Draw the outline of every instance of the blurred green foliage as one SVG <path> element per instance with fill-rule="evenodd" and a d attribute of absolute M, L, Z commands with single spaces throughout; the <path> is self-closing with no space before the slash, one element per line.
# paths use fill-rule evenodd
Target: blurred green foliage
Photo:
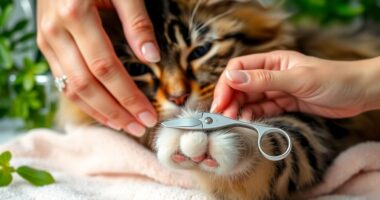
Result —
<path fill-rule="evenodd" d="M 361 20 L 364 22 L 372 21 L 370 22 L 380 22 L 380 0 L 287 0 L 285 4 L 288 9 L 294 14 L 293 18 L 296 22 L 307 23 L 314 23 L 324 25 L 328 25 L 340 23 L 347 23 L 351 22 L 355 20 Z"/>
<path fill-rule="evenodd" d="M 48 71 L 48 65 L 42 58 L 33 58 L 25 56 L 22 63 L 16 63 L 15 55 L 23 55 L 28 51 L 37 51 L 35 40 L 35 32 L 26 30 L 30 22 L 30 19 L 20 19 L 13 23 L 9 23 L 11 18 L 14 13 L 14 2 L 11 0 L 1 0 L 0 3 L 0 119 L 6 117 L 22 119 L 25 123 L 25 128 L 42 127 L 49 127 L 52 123 L 52 114 L 42 113 L 39 110 L 44 107 L 45 95 L 43 87 L 37 84 L 36 79 L 36 75 L 46 74 Z"/>

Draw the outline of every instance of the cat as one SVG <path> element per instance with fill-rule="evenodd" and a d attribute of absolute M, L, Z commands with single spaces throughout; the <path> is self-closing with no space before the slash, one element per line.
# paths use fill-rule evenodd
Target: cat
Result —
<path fill-rule="evenodd" d="M 154 64 L 141 62 L 135 56 L 125 40 L 121 26 L 114 12 L 102 12 L 103 25 L 110 36 L 118 57 L 139 87 L 150 100 L 159 114 L 159 119 L 163 120 L 174 117 L 191 117 L 202 111 L 209 111 L 215 85 L 220 75 L 231 58 L 254 53 L 278 50 L 295 50 L 307 54 L 330 59 L 359 59 L 379 55 L 380 49 L 375 42 L 360 42 L 372 37 L 364 34 L 353 39 L 351 35 L 336 33 L 297 29 L 287 22 L 288 14 L 279 7 L 265 7 L 257 0 L 158 0 L 145 2 L 154 25 L 156 36 L 161 52 L 161 62 Z M 167 167 L 185 169 L 193 172 L 200 188 L 218 199 L 256 199 L 261 200 L 294 198 L 299 191 L 303 191 L 320 182 L 324 172 L 338 153 L 348 147 L 362 140 L 356 133 L 363 131 L 362 126 L 368 131 L 380 132 L 373 119 L 378 119 L 378 113 L 372 112 L 355 118 L 336 120 L 331 120 L 298 113 L 287 113 L 281 116 L 261 119 L 254 121 L 283 129 L 289 133 L 294 148 L 287 158 L 278 162 L 268 161 L 259 154 L 257 147 L 257 137 L 253 131 L 238 127 L 207 132 L 171 129 L 158 126 L 150 130 L 141 138 L 135 139 L 156 153 L 158 160 Z M 57 115 L 62 123 L 89 123 L 93 121 L 62 97 L 59 111 Z M 269 134 L 264 140 L 264 150 L 273 154 L 283 153 L 286 143 L 284 138 Z"/>

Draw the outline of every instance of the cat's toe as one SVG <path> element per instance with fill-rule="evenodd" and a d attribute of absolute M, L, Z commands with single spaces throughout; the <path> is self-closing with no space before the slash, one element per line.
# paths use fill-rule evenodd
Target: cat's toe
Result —
<path fill-rule="evenodd" d="M 203 155 L 194 157 L 191 157 L 190 159 L 195 162 L 198 163 L 202 162 L 206 157 L 204 154 Z"/>
<path fill-rule="evenodd" d="M 172 155 L 171 158 L 174 162 L 179 163 L 181 163 L 187 160 L 187 158 L 183 155 L 179 153 L 176 153 Z"/>
<path fill-rule="evenodd" d="M 207 158 L 205 159 L 204 159 L 202 163 L 205 165 L 210 168 L 217 168 L 219 165 L 217 161 L 211 158 Z"/>
<path fill-rule="evenodd" d="M 206 133 L 197 131 L 198 132 L 188 132 L 182 135 L 180 139 L 180 144 L 179 144 L 181 152 L 192 160 L 196 162 L 202 161 L 205 157 L 206 152 L 207 154 L 208 148 L 208 137 Z"/>

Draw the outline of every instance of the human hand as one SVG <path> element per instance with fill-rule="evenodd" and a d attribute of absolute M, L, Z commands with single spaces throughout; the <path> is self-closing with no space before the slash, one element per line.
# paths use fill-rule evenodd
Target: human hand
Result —
<path fill-rule="evenodd" d="M 84 111 L 98 121 L 115 129 L 122 129 L 136 136 L 140 136 L 146 131 L 144 126 L 151 127 L 157 122 L 157 115 L 153 107 L 141 91 L 137 88 L 132 79 L 128 74 L 114 52 L 111 42 L 102 26 L 98 10 L 102 8 L 109 9 L 115 8 L 121 20 L 126 37 L 131 47 L 139 59 L 146 62 L 158 62 L 160 58 L 151 22 L 145 9 L 144 1 L 138 0 L 61 0 L 37 0 L 37 43 L 50 65 L 54 76 L 61 77 L 65 75 L 67 79 L 64 93 Z"/>
<path fill-rule="evenodd" d="M 284 112 L 304 112 L 332 118 L 339 118 L 352 116 L 360 113 L 366 110 L 368 91 L 365 89 L 367 84 L 363 68 L 367 64 L 368 66 L 368 61 L 343 62 L 325 60 L 290 51 L 274 51 L 274 52 L 250 55 L 232 59 L 228 64 L 215 89 L 213 106 L 211 110 L 214 112 L 220 112 L 229 117 L 236 118 L 240 111 L 243 118 L 249 119 L 280 114 Z"/>

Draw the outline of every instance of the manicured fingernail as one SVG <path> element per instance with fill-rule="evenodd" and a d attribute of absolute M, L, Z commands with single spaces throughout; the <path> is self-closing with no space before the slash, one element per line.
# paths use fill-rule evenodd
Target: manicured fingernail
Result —
<path fill-rule="evenodd" d="M 227 79 L 235 83 L 240 83 L 238 84 L 245 83 L 248 81 L 248 76 L 246 72 L 239 70 L 227 70 L 226 75 Z"/>
<path fill-rule="evenodd" d="M 138 113 L 138 117 L 144 125 L 148 127 L 152 127 L 157 123 L 157 119 L 154 116 L 154 115 L 147 111 L 146 111 L 144 112 L 143 112 L 139 114 Z"/>
<path fill-rule="evenodd" d="M 215 99 L 212 104 L 211 107 L 210 112 L 215 112 L 218 105 L 218 99 Z"/>
<path fill-rule="evenodd" d="M 141 125 L 139 123 L 133 122 L 129 124 L 128 124 L 127 128 L 127 132 L 128 132 L 136 136 L 140 136 L 144 135 L 146 129 Z"/>
<path fill-rule="evenodd" d="M 109 121 L 107 121 L 106 124 L 107 126 L 115 130 L 119 130 L 117 131 L 121 130 L 121 127 L 116 125 Z"/>
<path fill-rule="evenodd" d="M 160 55 L 158 50 L 156 46 L 151 42 L 150 42 L 143 44 L 143 45 L 141 50 L 144 57 L 147 61 L 152 63 L 156 63 L 160 61 Z"/>

